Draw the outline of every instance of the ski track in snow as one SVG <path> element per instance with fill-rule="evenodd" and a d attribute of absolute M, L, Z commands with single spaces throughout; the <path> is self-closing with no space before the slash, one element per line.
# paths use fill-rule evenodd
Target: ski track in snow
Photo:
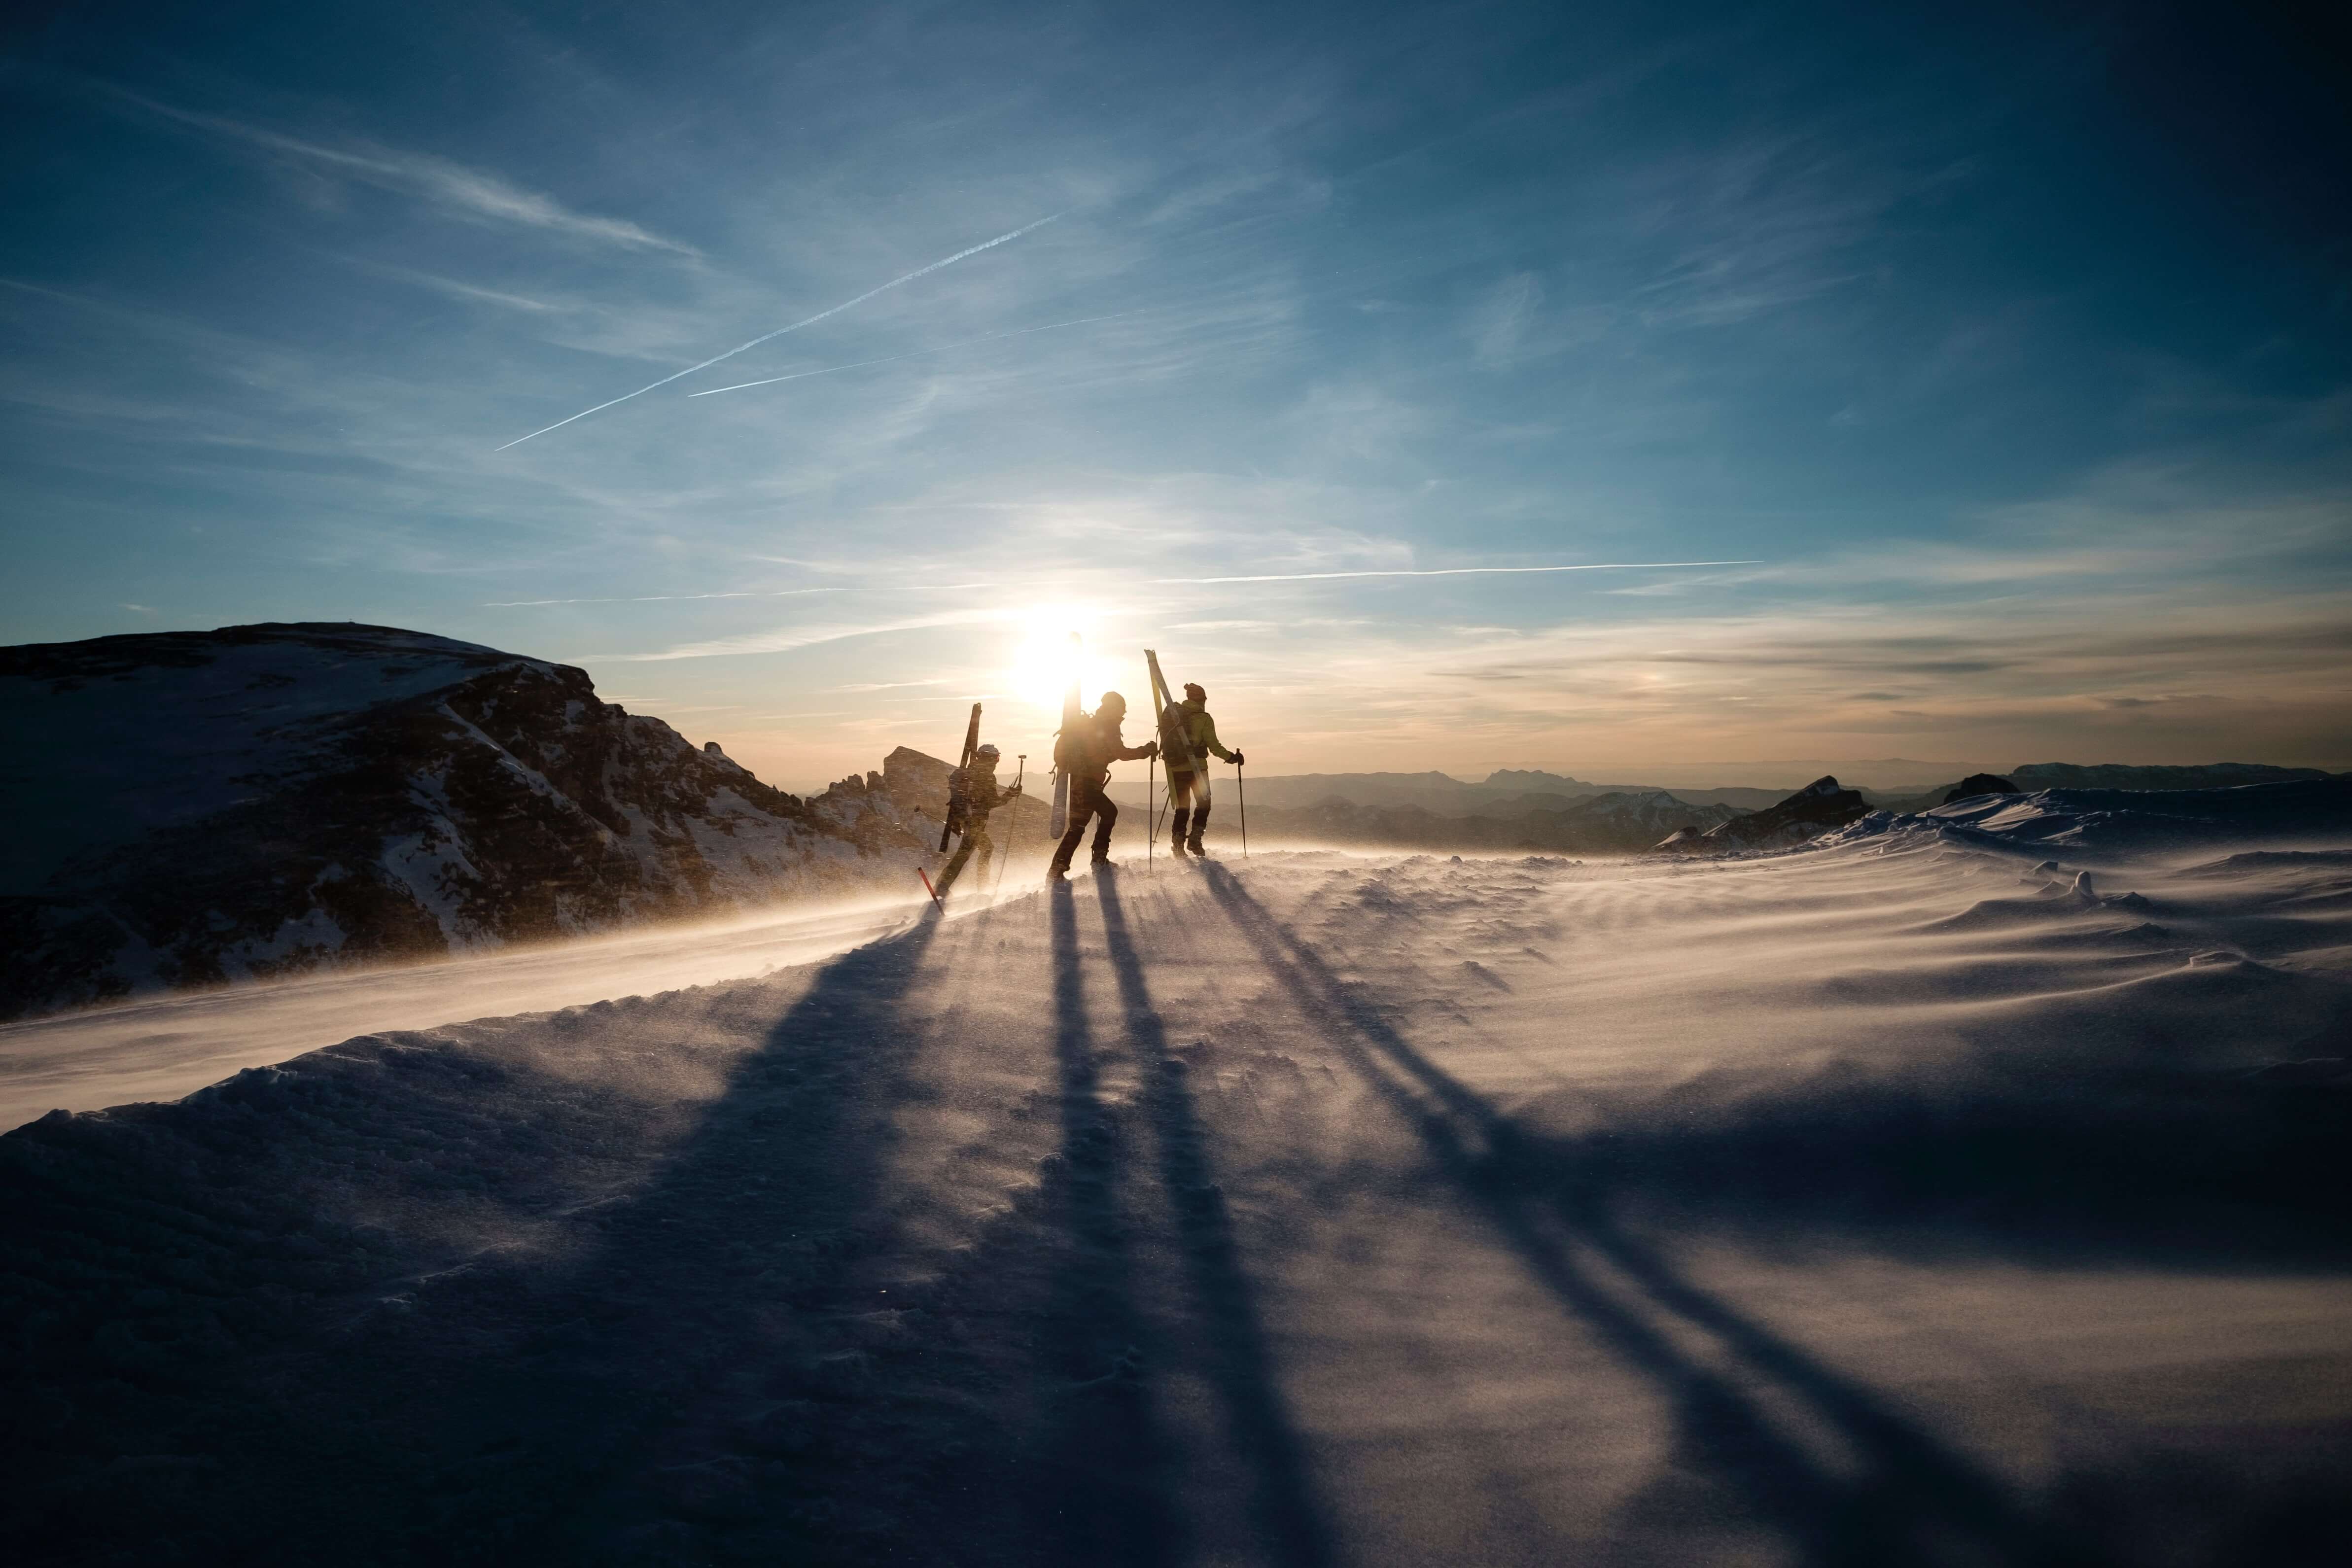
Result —
<path fill-rule="evenodd" d="M 2352 1460 L 2352 1281 L 2341 1177 L 2352 1023 L 2352 854 L 2072 862 L 1893 836 L 1765 860 L 1692 864 L 1296 855 L 1116 874 L 906 928 L 820 963 L 698 988 L 352 1039 L 164 1104 L 44 1120 L 0 1140 L 15 1500 L 0 1526 L 45 1562 L 142 1561 L 163 1540 L 190 1561 L 1381 1564 L 2278 1563 L 2343 1531 Z"/>

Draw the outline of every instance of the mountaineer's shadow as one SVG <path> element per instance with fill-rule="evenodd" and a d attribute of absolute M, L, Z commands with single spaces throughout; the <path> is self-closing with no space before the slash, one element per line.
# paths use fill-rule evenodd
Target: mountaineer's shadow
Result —
<path fill-rule="evenodd" d="M 1139 1310 L 1122 1194 L 1129 1162 L 1121 1121 L 1105 1103 L 1086 1011 L 1085 977 L 1073 897 L 1066 883 L 1050 889 L 1055 1061 L 1061 1136 L 1058 1155 L 1046 1163 L 1041 1218 L 1062 1238 L 1042 1314 L 1036 1404 L 1044 1474 L 1034 1489 L 1031 1531 L 1052 1563 L 1160 1563 L 1181 1561 L 1183 1546 L 1169 1496 L 1170 1452 L 1152 1411 L 1142 1364 L 1151 1337 Z"/>
<path fill-rule="evenodd" d="M 1674 1404 L 1682 1452 L 1736 1492 L 1750 1515 L 1779 1529 L 1811 1564 L 1861 1565 L 1935 1558 L 1937 1547 L 1959 1542 L 1975 1559 L 2005 1563 L 2096 1563 L 2078 1542 L 2062 1541 L 2024 1512 L 2001 1483 L 1860 1385 L 1683 1279 L 1660 1253 L 1617 1223 L 1591 1190 L 1551 1180 L 1517 1125 L 1413 1048 L 1370 999 L 1335 977 L 1315 951 L 1279 923 L 1223 866 L 1204 865 L 1209 887 L 1307 1017 L 1347 1061 L 1415 1128 L 1433 1158 L 1558 1301 L 1629 1364 L 1654 1380 Z M 1858 1475 L 1835 1473 L 1775 1425 L 1768 1406 L 1748 1389 L 1759 1381 L 1778 1388 L 1826 1423 L 1861 1459 Z M 1732 1355 L 1732 1372 L 1719 1372 L 1682 1347 L 1674 1325 L 1708 1330 Z"/>
<path fill-rule="evenodd" d="M 522 1560 L 594 1562 L 637 1531 L 684 1529 L 787 1552 L 806 1562 L 855 1559 L 854 1539 L 889 1492 L 906 1488 L 927 1457 L 889 1442 L 864 1402 L 875 1381 L 876 1353 L 858 1315 L 920 1304 L 883 1295 L 860 1270 L 887 1249 L 892 1114 L 926 1040 L 905 1009 L 941 923 L 929 909 L 913 927 L 833 959 L 740 1064 L 694 1130 L 643 1187 L 610 1207 L 589 1254 L 564 1277 L 533 1283 L 532 1291 L 576 1303 L 582 1315 L 527 1341 L 511 1363 L 478 1377 L 445 1415 L 436 1436 L 446 1470 L 479 1469 L 479 1453 L 520 1451 L 533 1506 L 500 1521 Z M 453 1510 L 459 1517 L 519 1507 L 501 1486 Z M 864 1473 L 871 1496 L 842 1482 Z M 793 1458 L 788 1476 L 771 1461 Z"/>
<path fill-rule="evenodd" d="M 1157 1137 L 1160 1178 L 1174 1217 L 1193 1307 L 1213 1360 L 1208 1375 L 1223 1404 L 1229 1440 L 1255 1481 L 1251 1502 L 1254 1523 L 1274 1563 L 1311 1566 L 1329 1562 L 1333 1555 L 1301 1448 L 1286 1409 L 1249 1279 L 1182 1063 L 1170 1051 L 1162 1020 L 1152 1000 L 1137 946 L 1129 933 L 1114 872 L 1097 874 L 1098 901 L 1128 1033 L 1141 1076 L 1141 1106 Z"/>

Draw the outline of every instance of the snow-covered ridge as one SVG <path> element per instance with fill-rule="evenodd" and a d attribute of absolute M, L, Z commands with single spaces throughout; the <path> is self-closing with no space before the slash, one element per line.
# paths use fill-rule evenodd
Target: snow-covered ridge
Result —
<path fill-rule="evenodd" d="M 2063 789 L 1964 799 L 1921 812 L 1874 811 L 1817 841 L 1826 845 L 1890 836 L 1935 835 L 1979 845 L 2039 846 L 2095 852 L 2162 852 L 2227 844 L 2339 841 L 2352 833 L 2352 778 L 2339 776 L 2220 789 L 2153 790 Z"/>
<path fill-rule="evenodd" d="M 725 910 L 900 875 L 924 847 L 908 810 L 814 810 L 652 718 L 599 701 L 582 670 L 415 632 L 349 623 L 287 623 L 0 650 L 0 794 L 19 831 L 0 843 L 0 1018 L 168 988 L 294 972 L 324 964 L 446 954 L 675 915 Z"/>

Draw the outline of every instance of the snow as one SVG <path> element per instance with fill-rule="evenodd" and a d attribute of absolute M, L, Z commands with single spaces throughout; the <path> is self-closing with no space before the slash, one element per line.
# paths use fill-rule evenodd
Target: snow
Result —
<path fill-rule="evenodd" d="M 0 1139 L 0 1260 L 18 1497 L 0 1527 L 40 1561 L 274 1560 L 637 1563 L 1319 1563 L 2283 1562 L 2342 1531 L 2352 1453 L 2352 1286 L 2339 1160 L 2352 1120 L 2352 859 L 2340 849 L 2076 852 L 2044 805 L 1851 829 L 1783 856 L 1686 863 L 1286 854 L 1117 873 L 908 925 L 826 961 L 647 996 L 695 943 L 551 967 L 592 1005 L 448 1021 L 545 1003 L 507 955 L 442 967 L 395 1008 L 391 976 L 322 977 L 220 1028 L 266 1051 L 367 1019 L 358 1036 L 166 1103 L 42 1120 Z M 91 1048 L 138 1071 L 131 1009 Z M 695 980 L 789 954 L 746 941 Z"/>

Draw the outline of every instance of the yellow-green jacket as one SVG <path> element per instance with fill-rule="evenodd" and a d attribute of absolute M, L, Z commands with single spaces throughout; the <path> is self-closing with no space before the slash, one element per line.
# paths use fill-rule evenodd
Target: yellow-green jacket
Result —
<path fill-rule="evenodd" d="M 1180 757 L 1171 753 L 1164 758 L 1171 773 L 1194 771 L 1194 758 L 1211 754 L 1223 760 L 1233 760 L 1233 754 L 1219 742 L 1214 719 L 1202 704 L 1188 698 L 1179 706 L 1183 737 L 1189 747 L 1189 754 Z"/>

